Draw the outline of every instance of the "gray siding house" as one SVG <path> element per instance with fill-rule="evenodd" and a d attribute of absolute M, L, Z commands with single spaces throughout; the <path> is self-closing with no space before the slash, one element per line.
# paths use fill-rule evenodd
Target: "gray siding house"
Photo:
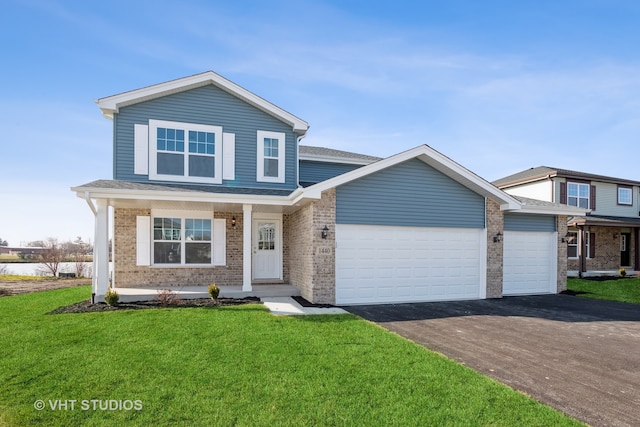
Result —
<path fill-rule="evenodd" d="M 314 303 L 342 304 L 368 304 L 489 298 L 523 294 L 556 293 L 566 287 L 567 246 L 565 239 L 568 216 L 584 215 L 586 209 L 509 195 L 425 144 L 384 159 L 340 150 L 300 145 L 310 126 L 299 118 L 211 71 L 99 99 L 97 103 L 104 116 L 113 121 L 114 179 L 100 179 L 71 189 L 86 200 L 96 219 L 93 293 L 98 302 L 110 286 L 116 289 L 219 285 L 223 291 L 236 288 L 242 295 L 267 295 L 274 285 L 284 286 Z M 113 238 L 113 254 L 109 254 L 109 237 Z M 113 258 L 113 271 L 109 270 L 109 257 Z"/>
<path fill-rule="evenodd" d="M 530 197 L 554 203 L 587 209 L 587 214 L 568 217 L 567 251 L 569 275 L 590 275 L 617 274 L 620 268 L 624 268 L 628 273 L 633 274 L 640 268 L 640 182 L 624 179 L 544 166 L 540 166 L 523 171 L 495 181 L 495 185 L 512 195 Z"/>

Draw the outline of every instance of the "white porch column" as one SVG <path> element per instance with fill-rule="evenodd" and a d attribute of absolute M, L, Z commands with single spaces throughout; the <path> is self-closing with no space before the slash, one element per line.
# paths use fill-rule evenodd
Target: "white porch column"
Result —
<path fill-rule="evenodd" d="M 96 301 L 102 300 L 109 286 L 109 259 L 108 224 L 108 205 L 107 200 L 103 199 L 96 199 L 97 210 L 96 208 L 95 224 L 93 272 L 93 291 L 96 295 Z"/>
<path fill-rule="evenodd" d="M 252 205 L 246 204 L 243 207 L 243 280 L 242 291 L 248 292 L 252 290 L 252 236 L 251 238 L 252 230 Z"/>

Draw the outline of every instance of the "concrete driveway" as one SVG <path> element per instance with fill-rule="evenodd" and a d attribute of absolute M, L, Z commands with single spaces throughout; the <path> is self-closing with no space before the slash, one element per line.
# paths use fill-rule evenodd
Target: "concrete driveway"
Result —
<path fill-rule="evenodd" d="M 567 295 L 546 295 L 472 301 L 405 304 L 345 307 L 348 311 L 378 324 L 426 347 L 441 353 L 593 426 L 640 426 L 640 305 L 591 300 Z"/>

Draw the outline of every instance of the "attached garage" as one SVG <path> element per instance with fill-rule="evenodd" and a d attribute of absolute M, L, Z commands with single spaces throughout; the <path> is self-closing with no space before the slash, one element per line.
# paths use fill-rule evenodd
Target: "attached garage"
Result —
<path fill-rule="evenodd" d="M 486 297 L 486 253 L 485 198 L 416 158 L 405 162 L 338 187 L 336 191 L 336 235 L 335 294 L 336 304 L 364 304 L 478 299 Z"/>
<path fill-rule="evenodd" d="M 520 214 L 505 214 L 503 282 L 503 296 L 557 293 L 557 234 L 555 230 L 555 216 L 539 216 Z"/>
<path fill-rule="evenodd" d="M 336 225 L 336 304 L 363 304 L 471 299 L 484 298 L 484 278 L 486 267 L 485 254 L 486 240 L 483 229 L 459 228 L 409 227 L 361 225 Z"/>

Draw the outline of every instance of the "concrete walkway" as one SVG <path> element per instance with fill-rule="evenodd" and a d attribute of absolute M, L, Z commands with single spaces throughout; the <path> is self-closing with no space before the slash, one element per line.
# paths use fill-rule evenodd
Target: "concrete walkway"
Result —
<path fill-rule="evenodd" d="M 265 297 L 260 299 L 266 307 L 275 315 L 314 315 L 337 314 L 344 314 L 348 312 L 338 307 L 304 307 L 292 298 L 288 297 Z"/>

